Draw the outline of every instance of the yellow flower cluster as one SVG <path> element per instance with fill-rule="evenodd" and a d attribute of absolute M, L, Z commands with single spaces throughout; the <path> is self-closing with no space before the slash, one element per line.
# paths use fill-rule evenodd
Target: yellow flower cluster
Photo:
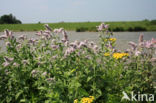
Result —
<path fill-rule="evenodd" d="M 91 96 L 87 97 L 83 97 L 81 100 L 81 103 L 92 103 L 95 98 L 93 97 L 95 96 Z M 78 99 L 76 99 L 75 98 L 74 103 L 78 103 Z"/>
<path fill-rule="evenodd" d="M 110 38 L 109 41 L 115 42 L 116 40 L 116 38 Z"/>
<path fill-rule="evenodd" d="M 126 56 L 130 56 L 129 55 L 128 53 L 113 53 L 113 58 L 118 59 L 120 59 Z M 110 53 L 105 53 L 104 56 L 110 56 Z"/>
<path fill-rule="evenodd" d="M 91 97 L 83 97 L 81 100 L 82 103 L 92 103 L 94 99 L 94 96 L 89 96 Z"/>
<path fill-rule="evenodd" d="M 130 56 L 129 55 L 128 53 L 114 53 L 113 56 L 113 58 L 118 59 L 122 58 L 126 56 Z"/>

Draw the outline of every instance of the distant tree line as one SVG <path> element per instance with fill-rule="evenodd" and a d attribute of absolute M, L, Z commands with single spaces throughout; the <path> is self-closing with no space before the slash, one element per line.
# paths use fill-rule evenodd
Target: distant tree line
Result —
<path fill-rule="evenodd" d="M 7 15 L 4 15 L 0 17 L 0 24 L 21 24 L 22 22 L 20 20 L 16 19 L 16 17 L 11 14 Z"/>

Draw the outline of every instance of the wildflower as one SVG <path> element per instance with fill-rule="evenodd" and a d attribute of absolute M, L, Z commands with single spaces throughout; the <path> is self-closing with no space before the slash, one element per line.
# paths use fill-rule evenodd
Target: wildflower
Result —
<path fill-rule="evenodd" d="M 22 46 L 22 44 L 19 44 L 15 47 L 18 49 L 20 49 Z"/>
<path fill-rule="evenodd" d="M 55 33 L 59 33 L 59 29 L 54 29 L 53 32 Z"/>
<path fill-rule="evenodd" d="M 110 53 L 105 53 L 104 56 L 110 56 Z"/>
<path fill-rule="evenodd" d="M 86 43 L 81 41 L 78 46 L 78 48 L 85 47 L 87 47 L 87 44 Z"/>
<path fill-rule="evenodd" d="M 129 42 L 130 47 L 131 45 L 132 50 L 135 50 L 137 46 L 137 44 L 133 42 Z"/>
<path fill-rule="evenodd" d="M 128 53 L 113 53 L 113 58 L 118 59 L 120 59 L 126 56 L 130 56 L 129 55 Z"/>
<path fill-rule="evenodd" d="M 55 50 L 59 48 L 59 45 L 51 45 L 51 47 Z"/>
<path fill-rule="evenodd" d="M 7 62 L 11 62 L 15 59 L 14 58 L 10 58 L 6 56 L 5 55 L 4 60 Z"/>
<path fill-rule="evenodd" d="M 51 31 L 53 30 L 48 26 L 50 25 L 46 24 L 44 25 L 46 29 L 46 30 Z"/>
<path fill-rule="evenodd" d="M 40 32 L 39 30 L 36 34 L 37 36 L 41 36 L 43 33 L 42 29 Z"/>
<path fill-rule="evenodd" d="M 47 78 L 48 83 L 49 82 L 51 82 L 55 81 L 55 77 L 51 78 Z"/>
<path fill-rule="evenodd" d="M 67 47 L 69 44 L 69 42 L 67 41 L 63 43 L 65 44 L 64 45 Z"/>
<path fill-rule="evenodd" d="M 51 59 L 55 59 L 59 56 L 56 55 L 51 57 L 53 58 Z"/>
<path fill-rule="evenodd" d="M 135 51 L 135 56 L 138 56 L 142 53 L 140 51 Z"/>
<path fill-rule="evenodd" d="M 64 29 L 62 32 L 63 36 L 63 40 L 66 41 L 68 41 L 68 36 L 66 31 Z"/>
<path fill-rule="evenodd" d="M 110 38 L 109 41 L 115 42 L 116 40 L 116 38 Z"/>
<path fill-rule="evenodd" d="M 105 29 L 105 24 L 103 23 L 99 26 L 97 26 L 98 31 L 101 31 Z"/>
<path fill-rule="evenodd" d="M 73 42 L 69 44 L 69 45 L 75 48 L 77 48 L 80 42 L 76 41 Z"/>
<path fill-rule="evenodd" d="M 98 31 L 102 31 L 102 30 L 110 28 L 109 27 L 109 25 L 107 24 L 101 23 L 103 24 L 101 24 L 98 26 L 97 27 Z"/>
<path fill-rule="evenodd" d="M 48 39 L 52 37 L 52 36 L 50 32 L 51 31 L 46 31 L 42 34 Z"/>
<path fill-rule="evenodd" d="M 92 40 L 89 45 L 91 46 L 95 45 L 95 44 Z"/>
<path fill-rule="evenodd" d="M 20 35 L 18 39 L 20 40 L 24 40 L 26 38 L 25 35 L 21 35 L 21 37 Z"/>
<path fill-rule="evenodd" d="M 23 60 L 22 63 L 24 64 L 28 64 L 28 60 Z"/>
<path fill-rule="evenodd" d="M 12 32 L 8 30 L 5 30 L 4 32 L 7 37 L 12 37 Z"/>
<path fill-rule="evenodd" d="M 98 47 L 99 46 L 95 45 L 93 47 L 94 52 L 97 52 L 98 51 Z"/>
<path fill-rule="evenodd" d="M 104 29 L 108 29 L 109 27 L 109 25 L 107 23 L 104 27 L 106 28 Z"/>
<path fill-rule="evenodd" d="M 5 35 L 1 35 L 0 37 L 0 41 L 1 40 L 7 39 L 7 36 Z"/>
<path fill-rule="evenodd" d="M 7 45 L 5 46 L 11 46 L 11 43 L 9 42 L 4 43 Z"/>
<path fill-rule="evenodd" d="M 56 39 L 52 39 L 51 43 L 54 44 L 56 43 Z"/>
<path fill-rule="evenodd" d="M 71 47 L 70 47 L 68 48 L 67 48 L 65 52 L 65 56 L 69 55 L 70 54 L 75 51 L 75 48 Z"/>
<path fill-rule="evenodd" d="M 91 56 L 87 55 L 86 57 L 85 55 L 85 58 L 91 60 Z"/>
<path fill-rule="evenodd" d="M 57 31 L 60 33 L 65 30 L 63 29 L 65 28 L 61 28 Z"/>
<path fill-rule="evenodd" d="M 156 44 L 156 39 L 152 38 L 151 42 L 154 44 Z"/>
<path fill-rule="evenodd" d="M 154 46 L 152 42 L 153 41 L 146 41 L 144 45 L 145 45 L 146 48 L 152 48 Z"/>
<path fill-rule="evenodd" d="M 139 37 L 139 43 L 143 42 L 143 35 L 142 33 Z"/>
<path fill-rule="evenodd" d="M 32 70 L 31 75 L 32 73 L 32 77 L 38 76 L 36 75 L 40 72 L 37 70 Z"/>
<path fill-rule="evenodd" d="M 5 61 L 2 65 L 5 67 L 9 66 L 11 64 L 7 61 Z"/>
<path fill-rule="evenodd" d="M 18 67 L 20 65 L 16 63 L 16 62 L 12 64 L 14 65 L 12 66 Z"/>
<path fill-rule="evenodd" d="M 42 73 L 43 76 L 46 76 L 47 74 L 47 72 Z"/>
<path fill-rule="evenodd" d="M 42 41 L 43 40 L 46 40 L 46 37 L 45 36 L 41 36 Z"/>
<path fill-rule="evenodd" d="M 78 103 L 78 99 L 76 99 L 75 98 L 74 103 Z"/>
<path fill-rule="evenodd" d="M 94 96 L 89 96 L 91 97 L 83 97 L 81 100 L 82 103 L 92 103 L 94 99 Z"/>
<path fill-rule="evenodd" d="M 4 33 L 5 34 L 0 36 L 0 40 L 6 39 L 10 37 L 11 38 L 13 38 L 12 33 L 11 31 L 5 30 Z"/>

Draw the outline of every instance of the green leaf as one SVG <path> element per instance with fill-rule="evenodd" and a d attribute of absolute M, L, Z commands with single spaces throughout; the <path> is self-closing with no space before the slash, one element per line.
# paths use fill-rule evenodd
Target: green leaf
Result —
<path fill-rule="evenodd" d="M 78 91 L 81 95 L 89 96 L 88 92 L 84 89 L 83 88 L 79 88 Z"/>
<path fill-rule="evenodd" d="M 23 93 L 23 91 L 20 91 L 16 94 L 15 99 L 17 100 L 19 96 Z"/>
<path fill-rule="evenodd" d="M 87 80 L 88 83 L 92 78 L 93 77 L 88 77 Z"/>
<path fill-rule="evenodd" d="M 20 102 L 26 102 L 26 99 L 21 99 Z"/>
<path fill-rule="evenodd" d="M 48 88 L 44 87 L 39 87 L 38 89 L 42 90 L 46 90 Z"/>

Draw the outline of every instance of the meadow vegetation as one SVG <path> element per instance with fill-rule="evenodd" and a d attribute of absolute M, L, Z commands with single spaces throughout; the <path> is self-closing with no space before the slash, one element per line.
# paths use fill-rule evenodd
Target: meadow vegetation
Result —
<path fill-rule="evenodd" d="M 155 20 L 150 21 L 146 20 L 142 21 L 126 22 L 122 21 L 124 22 L 105 22 L 111 25 L 112 26 L 108 29 L 111 31 L 117 32 L 120 31 L 131 31 L 129 32 L 138 31 L 156 31 L 156 25 Z M 85 31 L 93 32 L 97 32 L 96 26 L 101 24 L 99 23 L 101 22 L 70 22 L 72 23 L 68 22 L 63 22 L 59 23 L 49 23 L 49 26 L 54 29 L 57 28 L 63 28 L 70 31 L 84 32 Z M 0 31 L 3 31 L 5 29 L 9 29 L 13 31 L 37 31 L 43 29 L 44 29 L 43 26 L 44 25 L 41 23 L 36 24 L 1 24 L 0 27 Z"/>
<path fill-rule="evenodd" d="M 4 35 L 0 35 L 0 39 L 5 41 L 6 45 L 6 51 L 0 54 L 0 102 L 3 103 L 130 103 L 130 101 L 123 100 L 121 101 L 123 91 L 127 93 L 131 93 L 131 92 L 143 94 L 145 93 L 152 94 L 156 94 L 156 59 L 154 56 L 156 53 L 156 39 L 152 38 L 151 40 L 147 41 L 143 41 L 143 35 L 140 35 L 138 44 L 131 42 L 129 43 L 130 47 L 127 51 L 121 51 L 115 48 L 117 38 L 112 38 L 113 33 L 109 31 L 110 25 L 104 24 L 100 24 L 97 28 L 100 34 L 99 41 L 99 45 L 91 41 L 83 40 L 85 41 L 79 41 L 69 42 L 67 33 L 64 28 L 54 29 L 54 30 L 47 25 L 45 25 L 46 30 L 37 32 L 38 39 L 33 38 L 27 39 L 25 35 L 21 35 L 18 39 L 14 37 L 11 31 L 5 30 Z M 24 24 L 29 28 L 34 27 L 28 24 Z M 62 38 L 59 37 L 58 34 L 63 34 Z M 132 101 L 131 103 L 136 103 L 136 101 Z M 57 27 L 55 24 L 53 28 Z M 66 23 L 62 24 L 66 26 Z M 153 101 L 147 101 L 150 103 Z M 39 26 L 38 28 L 43 29 Z M 52 24 L 49 25 L 52 27 Z M 72 26 L 69 28 L 73 28 Z M 68 28 L 69 26 L 65 27 Z"/>

